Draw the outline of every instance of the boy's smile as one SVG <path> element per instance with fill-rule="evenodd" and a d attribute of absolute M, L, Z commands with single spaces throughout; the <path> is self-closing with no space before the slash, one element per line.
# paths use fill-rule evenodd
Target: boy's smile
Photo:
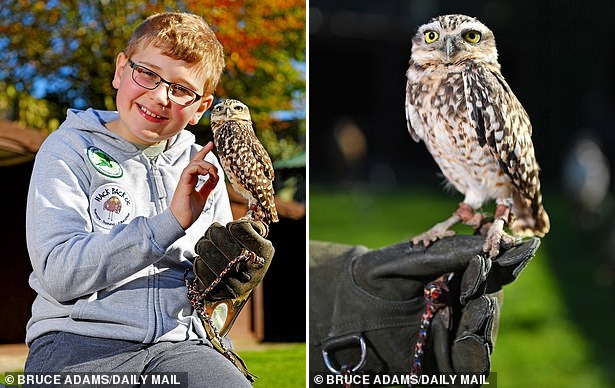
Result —
<path fill-rule="evenodd" d="M 168 118 L 154 113 L 142 105 L 138 104 L 136 104 L 139 108 L 143 114 L 143 116 L 146 120 L 151 121 L 157 123 L 163 122 L 164 120 L 168 120 Z"/>
<path fill-rule="evenodd" d="M 174 136 L 189 124 L 197 124 L 203 114 L 210 106 L 214 96 L 200 96 L 203 91 L 203 80 L 196 67 L 182 60 L 177 60 L 163 54 L 161 49 L 150 45 L 137 50 L 129 59 L 124 52 L 119 54 L 116 61 L 116 69 L 112 84 L 117 90 L 116 103 L 120 118 L 106 125 L 110 130 L 131 142 L 146 145 L 152 145 L 166 140 Z M 168 98 L 172 90 L 174 100 L 180 99 L 183 93 L 197 93 L 198 99 L 187 107 L 177 103 Z M 150 80 L 155 79 L 157 84 Z"/>

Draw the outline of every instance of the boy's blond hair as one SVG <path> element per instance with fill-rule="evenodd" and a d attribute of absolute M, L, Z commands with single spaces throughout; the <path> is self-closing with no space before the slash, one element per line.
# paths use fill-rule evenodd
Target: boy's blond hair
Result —
<path fill-rule="evenodd" d="M 167 12 L 153 15 L 144 20 L 134 31 L 126 46 L 125 53 L 130 58 L 139 48 L 143 48 L 150 44 L 157 48 L 161 49 L 163 54 L 177 60 L 182 60 L 190 64 L 198 65 L 199 74 L 205 75 L 204 94 L 209 95 L 214 93 L 225 65 L 223 47 L 207 23 L 199 16 L 188 13 Z"/>

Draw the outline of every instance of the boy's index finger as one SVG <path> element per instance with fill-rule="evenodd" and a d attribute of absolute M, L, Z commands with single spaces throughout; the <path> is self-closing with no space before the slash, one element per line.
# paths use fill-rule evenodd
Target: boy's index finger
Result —
<path fill-rule="evenodd" d="M 196 153 L 192 159 L 192 161 L 203 160 L 208 153 L 212 151 L 214 147 L 213 142 L 210 141 L 199 151 Z"/>

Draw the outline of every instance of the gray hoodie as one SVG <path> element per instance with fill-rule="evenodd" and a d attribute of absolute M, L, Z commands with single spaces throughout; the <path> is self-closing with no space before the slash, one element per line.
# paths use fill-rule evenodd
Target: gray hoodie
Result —
<path fill-rule="evenodd" d="M 167 150 L 151 160 L 135 146 L 108 130 L 103 124 L 118 119 L 117 112 L 89 110 L 85 111 L 69 110 L 66 121 L 45 140 L 36 157 L 29 188 L 26 221 L 28 249 L 33 269 L 29 283 L 38 294 L 32 306 L 32 316 L 27 325 L 27 343 L 50 331 L 64 331 L 83 335 L 143 342 L 176 341 L 205 336 L 203 328 L 188 302 L 183 277 L 184 271 L 192 265 L 195 244 L 212 222 L 217 221 L 224 224 L 232 220 L 232 216 L 222 168 L 211 152 L 205 159 L 217 166 L 220 177 L 218 185 L 210 196 L 200 217 L 191 227 L 184 231 L 168 208 L 182 170 L 201 147 L 195 144 L 195 136 L 185 129 L 170 140 Z"/>

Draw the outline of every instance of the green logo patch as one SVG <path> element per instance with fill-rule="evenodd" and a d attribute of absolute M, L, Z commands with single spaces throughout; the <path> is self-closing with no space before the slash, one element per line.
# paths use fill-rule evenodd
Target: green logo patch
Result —
<path fill-rule="evenodd" d="M 96 170 L 107 177 L 118 178 L 123 175 L 123 170 L 119 163 L 113 159 L 110 155 L 98 148 L 94 146 L 90 146 L 87 150 L 88 158 Z"/>

